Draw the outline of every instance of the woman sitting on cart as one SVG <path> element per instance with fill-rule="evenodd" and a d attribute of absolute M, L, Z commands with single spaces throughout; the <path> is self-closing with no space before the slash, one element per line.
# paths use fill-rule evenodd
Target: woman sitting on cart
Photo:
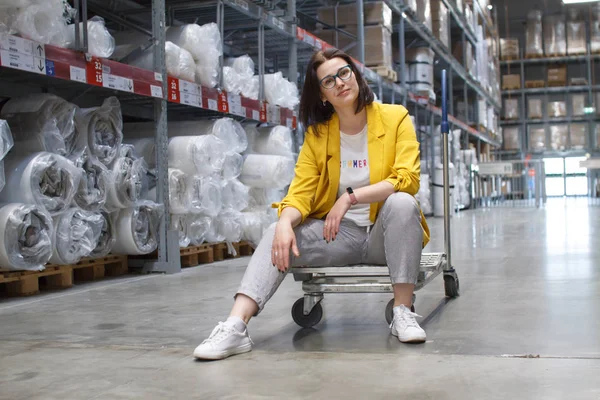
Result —
<path fill-rule="evenodd" d="M 246 327 L 250 319 L 260 313 L 279 286 L 292 266 L 341 266 L 360 263 L 387 265 L 393 287 L 395 304 L 390 333 L 405 343 L 418 343 L 426 341 L 426 335 L 415 319 L 417 315 L 411 312 L 413 291 L 418 277 L 422 249 L 429 241 L 429 230 L 415 196 L 420 187 L 420 152 L 415 130 L 407 110 L 402 105 L 387 105 L 374 102 L 374 95 L 350 57 L 337 49 L 315 52 L 308 66 L 300 103 L 300 120 L 307 130 L 295 169 L 295 175 L 286 197 L 278 204 L 279 220 L 267 229 L 250 261 L 235 298 L 234 306 L 226 322 L 220 322 L 207 339 L 195 349 L 194 356 L 199 359 L 219 359 L 250 351 L 253 346 Z"/>

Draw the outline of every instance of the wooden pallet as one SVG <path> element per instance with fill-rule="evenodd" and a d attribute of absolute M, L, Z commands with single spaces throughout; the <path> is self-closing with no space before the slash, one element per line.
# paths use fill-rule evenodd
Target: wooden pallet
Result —
<path fill-rule="evenodd" d="M 72 269 L 58 266 L 50 266 L 41 271 L 15 271 L 4 269 L 0 269 L 0 293 L 9 296 L 27 296 L 37 294 L 41 288 L 46 289 L 64 289 L 72 286 L 73 280 Z"/>
<path fill-rule="evenodd" d="M 382 77 L 392 81 L 392 82 L 396 82 L 398 81 L 398 77 L 397 72 L 387 66 L 372 66 L 374 67 L 369 67 Z"/>
<path fill-rule="evenodd" d="M 214 262 L 214 250 L 212 245 L 207 244 L 203 244 L 198 246 L 191 246 L 184 248 L 180 248 L 181 266 L 182 268 L 196 266 L 200 264 L 210 263 Z"/>
<path fill-rule="evenodd" d="M 568 55 L 566 54 L 549 54 L 545 56 L 548 58 L 558 58 L 565 57 Z"/>
<path fill-rule="evenodd" d="M 563 87 L 567 86 L 567 82 L 566 81 L 562 81 L 556 80 L 558 81 L 548 81 L 547 85 L 549 86 L 547 87 Z"/>
<path fill-rule="evenodd" d="M 229 258 L 237 258 L 243 256 L 248 256 L 253 255 L 254 249 L 246 240 L 241 242 L 233 243 L 232 244 L 237 254 L 234 256 L 228 253 L 227 243 L 221 243 L 213 244 L 214 261 L 222 261 Z"/>
<path fill-rule="evenodd" d="M 530 59 L 535 59 L 544 58 L 546 57 L 542 54 L 529 54 L 525 56 L 525 58 Z"/>
<path fill-rule="evenodd" d="M 569 82 L 569 85 L 572 86 L 585 86 L 588 84 L 587 79 L 583 78 L 571 78 Z"/>
<path fill-rule="evenodd" d="M 502 90 L 517 90 L 521 88 L 519 84 L 521 83 L 512 85 L 508 84 L 503 84 L 502 86 Z"/>
<path fill-rule="evenodd" d="M 501 56 L 501 61 L 517 61 L 521 58 L 514 56 L 503 56 L 502 58 Z"/>
<path fill-rule="evenodd" d="M 125 275 L 128 271 L 128 258 L 124 255 L 108 255 L 104 257 L 92 258 L 82 258 L 77 264 L 69 265 L 60 265 L 48 264 L 47 267 L 53 267 L 68 268 L 72 270 L 73 274 L 73 278 L 75 282 L 91 281 L 100 279 L 106 276 L 118 276 Z"/>
<path fill-rule="evenodd" d="M 525 87 L 528 88 L 541 88 L 545 87 L 545 81 L 543 80 L 526 80 L 525 83 Z"/>

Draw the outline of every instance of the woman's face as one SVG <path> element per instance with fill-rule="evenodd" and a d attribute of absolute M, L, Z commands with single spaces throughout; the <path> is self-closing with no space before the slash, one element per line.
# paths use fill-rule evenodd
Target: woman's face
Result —
<path fill-rule="evenodd" d="M 321 101 L 328 101 L 336 108 L 355 107 L 359 92 L 359 89 L 356 77 L 348 63 L 342 58 L 337 57 L 326 61 L 317 68 L 317 76 L 320 83 Z"/>

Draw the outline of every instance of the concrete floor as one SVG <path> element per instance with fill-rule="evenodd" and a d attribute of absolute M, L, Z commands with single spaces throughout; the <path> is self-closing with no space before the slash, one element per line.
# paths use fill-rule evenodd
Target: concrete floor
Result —
<path fill-rule="evenodd" d="M 177 275 L 130 277 L 77 286 L 73 289 L 22 299 L 0 301 L 0 399 L 302 399 L 306 398 L 441 399 L 600 399 L 600 207 L 588 207 L 586 200 L 566 202 L 550 201 L 545 209 L 522 208 L 466 211 L 453 218 L 454 264 L 461 279 L 461 296 L 455 300 L 444 302 L 441 276 L 417 293 L 416 311 L 425 317 L 422 324 L 429 337 L 424 345 L 404 345 L 391 336 L 383 315 L 388 295 L 339 295 L 324 298 L 324 320 L 312 330 L 300 330 L 291 319 L 290 307 L 302 294 L 300 285 L 288 277 L 260 317 L 252 321 L 249 328 L 256 348 L 250 353 L 217 362 L 194 362 L 191 351 L 230 310 L 232 297 L 249 259 L 241 259 L 188 269 Z M 434 239 L 425 251 L 443 250 L 443 220 L 429 218 Z"/>

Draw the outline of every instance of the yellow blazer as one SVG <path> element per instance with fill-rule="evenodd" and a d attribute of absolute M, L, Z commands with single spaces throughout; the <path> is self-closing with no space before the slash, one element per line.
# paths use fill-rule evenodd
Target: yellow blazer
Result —
<path fill-rule="evenodd" d="M 302 216 L 302 221 L 309 217 L 319 219 L 324 218 L 336 203 L 340 176 L 340 138 L 339 117 L 335 112 L 330 120 L 317 126 L 318 135 L 311 126 L 307 132 L 295 169 L 295 176 L 289 188 L 287 196 L 280 203 L 274 203 L 273 207 L 278 209 L 278 215 L 285 207 L 293 207 L 299 210 Z M 374 102 L 366 107 L 368 130 L 368 153 L 371 185 L 385 180 L 394 185 L 395 190 L 408 193 L 415 196 L 420 186 L 420 152 L 415 130 L 406 108 L 400 105 L 389 105 Z M 424 216 L 421 210 L 421 223 L 424 234 L 423 247 L 427 244 L 430 238 L 430 232 Z M 374 223 L 383 202 L 370 204 L 370 221 Z"/>

